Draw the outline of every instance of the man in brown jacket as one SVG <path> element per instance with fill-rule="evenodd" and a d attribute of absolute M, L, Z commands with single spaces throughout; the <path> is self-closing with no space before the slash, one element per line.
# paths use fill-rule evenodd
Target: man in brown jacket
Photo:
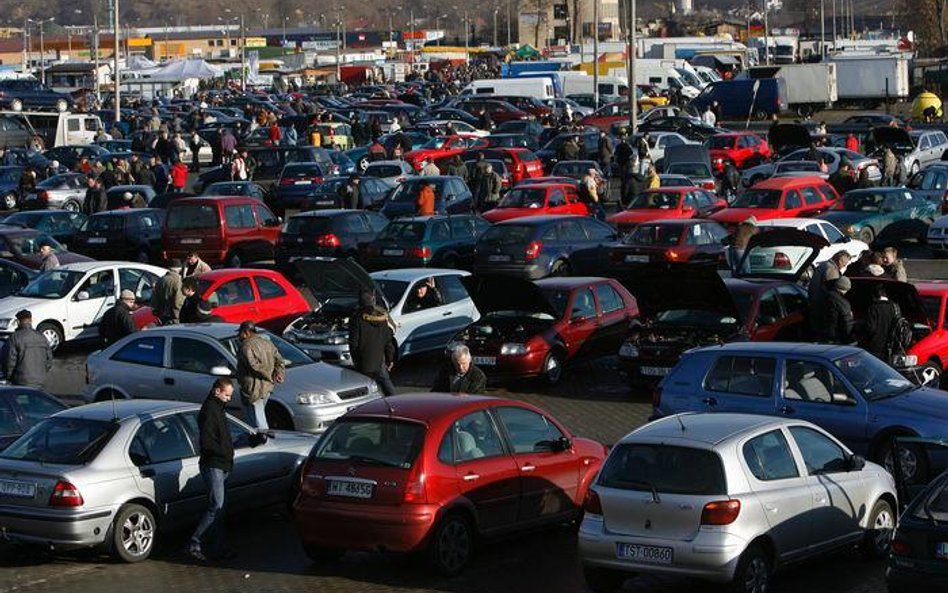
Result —
<path fill-rule="evenodd" d="M 177 259 L 172 259 L 168 267 L 168 273 L 156 283 L 150 303 L 154 314 L 162 325 L 178 324 L 181 309 L 184 303 L 185 297 L 182 291 L 182 280 L 180 272 L 182 265 L 181 261 Z"/>
<path fill-rule="evenodd" d="M 273 389 L 275 383 L 283 383 L 285 371 L 283 358 L 274 344 L 269 340 L 258 334 L 255 324 L 251 321 L 245 321 L 240 326 L 238 334 L 240 345 L 238 354 L 237 377 L 241 393 L 241 399 L 247 422 L 261 432 L 268 430 L 265 414 L 266 403 Z"/>

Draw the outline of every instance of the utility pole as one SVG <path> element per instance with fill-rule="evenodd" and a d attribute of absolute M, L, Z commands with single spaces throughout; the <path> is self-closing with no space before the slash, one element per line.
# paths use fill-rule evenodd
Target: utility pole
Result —
<path fill-rule="evenodd" d="M 245 93 L 247 89 L 247 73 L 246 46 L 245 24 L 243 11 L 240 16 L 240 38 L 241 60 L 241 90 Z"/>
<path fill-rule="evenodd" d="M 29 59 L 28 55 L 29 37 L 29 25 L 28 20 L 24 20 L 23 33 L 23 47 L 22 66 L 22 70 L 23 74 L 27 73 L 29 69 Z"/>
<path fill-rule="evenodd" d="M 469 36 L 470 30 L 468 13 L 465 9 L 463 19 L 465 30 L 465 60 L 468 61 L 469 59 Z"/>
<path fill-rule="evenodd" d="M 512 45 L 511 32 L 511 0 L 507 0 L 506 5 L 506 11 L 507 45 L 508 47 Z"/>
<path fill-rule="evenodd" d="M 821 60 L 826 57 L 825 26 L 825 0 L 820 0 L 820 50 Z"/>
<path fill-rule="evenodd" d="M 40 61 L 41 83 L 45 86 L 46 82 L 45 75 L 45 56 L 44 33 L 44 21 L 40 20 L 39 24 L 40 42 Z"/>
<path fill-rule="evenodd" d="M 598 34 L 599 20 L 600 0 L 593 0 L 593 19 L 594 21 L 593 36 L 593 101 L 594 109 L 598 110 L 599 106 L 599 68 L 598 64 L 599 52 L 599 45 Z"/>
<path fill-rule="evenodd" d="M 414 69 L 415 57 L 414 51 L 415 49 L 415 23 L 413 9 L 410 9 L 410 20 L 409 24 L 410 36 L 410 40 L 409 55 L 410 63 L 409 68 L 412 73 Z"/>
<path fill-rule="evenodd" d="M 113 68 L 113 78 L 114 82 L 113 95 L 114 109 L 115 113 L 114 117 L 117 124 L 121 119 L 120 83 L 121 79 L 120 60 L 120 27 L 119 0 L 113 0 L 113 13 L 114 19 L 113 23 L 114 35 Z"/>
<path fill-rule="evenodd" d="M 337 12 L 336 30 L 337 34 L 336 53 L 336 76 L 337 78 L 336 83 L 338 86 L 341 82 L 341 47 L 342 43 L 341 38 L 341 21 Z"/>
<path fill-rule="evenodd" d="M 92 49 L 94 65 L 94 91 L 97 103 L 101 102 L 100 76 L 99 41 L 99 33 L 97 15 L 95 12 L 93 18 L 93 26 Z"/>
<path fill-rule="evenodd" d="M 832 35 L 833 33 L 833 48 L 834 54 L 837 50 L 837 0 L 833 0 L 832 10 L 833 14 Z"/>
<path fill-rule="evenodd" d="M 636 0 L 630 0 L 629 14 L 629 28 L 628 63 L 629 79 L 628 83 L 629 89 L 629 103 L 630 123 L 631 133 L 633 136 L 637 133 L 638 125 L 637 119 L 638 115 L 637 97 L 635 79 L 635 63 L 637 50 L 636 15 Z"/>
<path fill-rule="evenodd" d="M 498 47 L 498 19 L 499 7 L 495 7 L 493 14 L 493 47 Z"/>
<path fill-rule="evenodd" d="M 769 31 L 768 17 L 769 7 L 769 0 L 763 0 L 764 35 L 765 57 L 765 64 L 769 65 L 770 63 Z"/>

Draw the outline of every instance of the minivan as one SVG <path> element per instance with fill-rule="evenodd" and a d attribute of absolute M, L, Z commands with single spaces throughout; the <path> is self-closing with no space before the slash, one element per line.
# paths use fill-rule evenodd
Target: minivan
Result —
<path fill-rule="evenodd" d="M 280 232 L 281 221 L 260 201 L 249 197 L 208 197 L 177 199 L 168 206 L 163 232 L 163 256 L 166 260 L 174 258 L 183 259 L 191 251 L 197 252 L 204 261 L 211 265 L 224 264 L 228 267 L 239 268 L 246 262 L 273 259 L 275 245 Z"/>
<path fill-rule="evenodd" d="M 718 103 L 721 116 L 732 119 L 745 119 L 750 115 L 761 120 L 786 109 L 786 83 L 782 78 L 773 79 L 743 80 L 731 80 L 712 83 L 705 87 L 699 95 L 691 101 L 690 106 L 699 113 L 714 102 Z M 755 94 L 754 88 L 755 84 L 760 84 Z"/>

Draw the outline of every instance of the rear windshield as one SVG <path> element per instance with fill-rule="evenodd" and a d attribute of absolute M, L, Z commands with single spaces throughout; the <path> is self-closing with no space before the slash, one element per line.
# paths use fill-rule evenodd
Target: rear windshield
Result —
<path fill-rule="evenodd" d="M 698 163 L 673 163 L 666 168 L 666 173 L 684 175 L 688 177 L 703 178 L 708 178 L 713 177 L 706 165 Z"/>
<path fill-rule="evenodd" d="M 410 241 L 421 241 L 424 237 L 426 228 L 426 224 L 422 222 L 402 222 L 396 221 L 388 224 L 379 235 L 378 239 Z"/>
<path fill-rule="evenodd" d="M 626 244 L 633 245 L 656 246 L 673 246 L 678 244 L 682 234 L 682 226 L 650 225 L 646 225 L 640 225 L 630 232 L 624 240 Z"/>
<path fill-rule="evenodd" d="M 505 245 L 513 245 L 524 244 L 529 242 L 534 233 L 534 227 L 530 226 L 506 225 L 501 225 L 489 227 L 482 237 L 481 241 L 488 244 Z"/>
<path fill-rule="evenodd" d="M 123 230 L 124 226 L 124 217 L 116 216 L 92 216 L 87 219 L 83 225 L 81 230 L 88 232 L 115 232 Z"/>
<path fill-rule="evenodd" d="M 395 165 L 381 165 L 377 166 L 371 166 L 367 168 L 365 174 L 369 176 L 381 178 L 388 177 L 395 177 L 403 175 L 404 173 L 400 167 Z"/>
<path fill-rule="evenodd" d="M 312 163 L 308 163 L 306 164 L 300 164 L 286 165 L 283 170 L 281 175 L 282 177 L 299 178 L 308 178 L 314 176 L 322 176 L 321 170 L 318 164 Z"/>
<path fill-rule="evenodd" d="M 303 217 L 291 217 L 286 224 L 285 233 L 289 234 L 310 235 L 319 235 L 331 232 L 333 227 L 332 219 L 324 217 L 314 217 L 307 216 Z"/>
<path fill-rule="evenodd" d="M 167 216 L 167 225 L 170 230 L 212 229 L 218 227 L 220 223 L 217 207 L 210 205 L 184 205 L 180 206 L 172 206 Z"/>
<path fill-rule="evenodd" d="M 678 192 L 643 192 L 634 197 L 628 208 L 629 209 L 677 209 L 681 196 Z"/>
<path fill-rule="evenodd" d="M 722 136 L 718 137 L 713 137 L 709 139 L 708 144 L 708 149 L 729 149 L 733 147 L 735 139 L 735 137 L 731 136 Z"/>
<path fill-rule="evenodd" d="M 312 455 L 317 459 L 349 461 L 369 465 L 377 465 L 409 469 L 415 462 L 423 446 L 426 431 L 424 425 L 418 423 L 384 419 L 360 419 L 355 418 L 338 420 L 320 440 Z"/>
<path fill-rule="evenodd" d="M 750 189 L 737 197 L 732 206 L 738 208 L 763 208 L 767 209 L 778 208 L 782 194 L 781 190 Z"/>
<path fill-rule="evenodd" d="M 117 428 L 119 423 L 72 418 L 48 418 L 37 425 L 0 454 L 1 458 L 65 465 L 79 465 L 87 463 L 95 458 L 109 440 Z"/>
<path fill-rule="evenodd" d="M 601 471 L 599 484 L 606 487 L 628 490 L 651 491 L 672 494 L 697 495 L 726 495 L 726 482 L 720 457 L 711 451 L 670 445 L 623 443 L 615 447 Z"/>

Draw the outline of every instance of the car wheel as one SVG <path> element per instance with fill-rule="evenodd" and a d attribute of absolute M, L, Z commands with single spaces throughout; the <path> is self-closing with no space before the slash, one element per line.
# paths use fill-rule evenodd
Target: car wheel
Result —
<path fill-rule="evenodd" d="M 56 108 L 58 112 L 65 112 L 68 108 L 68 103 L 63 99 L 61 99 L 56 102 Z"/>
<path fill-rule="evenodd" d="M 627 579 L 635 575 L 617 570 L 599 567 L 584 566 L 583 571 L 584 578 L 587 586 L 593 593 L 613 593 L 619 590 Z"/>
<path fill-rule="evenodd" d="M 16 209 L 18 200 L 16 194 L 12 192 L 4 194 L 2 199 L 3 203 L 3 208 L 6 210 L 12 210 Z"/>
<path fill-rule="evenodd" d="M 868 245 L 872 245 L 875 239 L 875 233 L 871 227 L 865 227 L 859 231 L 858 236 L 859 240 L 862 241 Z"/>
<path fill-rule="evenodd" d="M 462 515 L 454 513 L 443 518 L 434 531 L 428 550 L 428 558 L 430 566 L 437 572 L 446 576 L 453 576 L 459 574 L 467 564 L 473 551 L 473 535 L 470 522 Z"/>
<path fill-rule="evenodd" d="M 325 564 L 337 561 L 345 554 L 345 549 L 329 548 L 312 544 L 303 543 L 302 546 L 305 553 L 312 562 L 319 564 Z"/>
<path fill-rule="evenodd" d="M 64 341 L 64 337 L 62 329 L 54 323 L 50 322 L 43 322 L 37 327 L 37 331 L 46 338 L 50 346 L 51 350 L 55 352 L 62 344 Z"/>
<path fill-rule="evenodd" d="M 69 200 L 62 205 L 63 209 L 70 212 L 79 212 L 81 208 L 79 203 L 74 200 Z"/>
<path fill-rule="evenodd" d="M 771 116 L 764 110 L 760 109 L 754 112 L 754 118 L 758 120 L 765 120 L 769 118 Z"/>
<path fill-rule="evenodd" d="M 923 386 L 937 389 L 940 388 L 942 376 L 942 370 L 939 364 L 932 361 L 928 361 L 922 365 L 918 373 L 919 383 Z"/>
<path fill-rule="evenodd" d="M 910 177 L 913 176 L 919 172 L 920 168 L 919 164 L 917 161 L 912 164 L 910 171 Z"/>
<path fill-rule="evenodd" d="M 551 351 L 544 360 L 542 377 L 548 385 L 555 385 L 562 379 L 563 363 L 562 355 L 555 351 Z"/>
<path fill-rule="evenodd" d="M 918 447 L 904 445 L 899 447 L 899 454 L 901 461 L 902 480 L 907 484 L 923 483 L 927 474 L 927 459 Z M 892 448 L 893 437 L 883 442 L 877 449 L 873 460 L 884 467 L 890 474 L 895 475 L 895 469 L 893 461 Z"/>
<path fill-rule="evenodd" d="M 111 535 L 112 555 L 124 562 L 131 563 L 139 562 L 148 558 L 153 550 L 156 533 L 156 523 L 152 512 L 145 507 L 137 504 L 128 504 L 121 508 L 114 521 Z"/>
<path fill-rule="evenodd" d="M 765 593 L 769 592 L 770 566 L 770 560 L 762 547 L 758 545 L 751 545 L 741 556 L 729 589 L 733 593 Z"/>
<path fill-rule="evenodd" d="M 360 158 L 358 162 L 358 166 L 361 172 L 364 173 L 369 165 L 369 161 L 367 157 L 363 156 L 365 157 Z"/>
<path fill-rule="evenodd" d="M 294 430 L 294 423 L 289 413 L 281 405 L 270 402 L 266 405 L 265 414 L 268 427 L 277 430 Z"/>
<path fill-rule="evenodd" d="M 232 251 L 226 259 L 226 263 L 227 267 L 232 268 L 241 268 L 243 264 L 241 255 L 239 251 Z"/>
<path fill-rule="evenodd" d="M 10 104 L 11 110 L 16 111 L 22 111 L 23 109 L 23 104 L 21 100 L 19 99 L 13 99 Z"/>
<path fill-rule="evenodd" d="M 860 551 L 865 558 L 875 560 L 884 558 L 888 553 L 896 520 L 895 513 L 890 504 L 885 500 L 879 500 L 874 505 L 867 521 L 867 528 L 860 546 Z"/>
<path fill-rule="evenodd" d="M 569 264 L 562 260 L 557 260 L 553 265 L 550 272 L 549 276 L 569 276 Z"/>

